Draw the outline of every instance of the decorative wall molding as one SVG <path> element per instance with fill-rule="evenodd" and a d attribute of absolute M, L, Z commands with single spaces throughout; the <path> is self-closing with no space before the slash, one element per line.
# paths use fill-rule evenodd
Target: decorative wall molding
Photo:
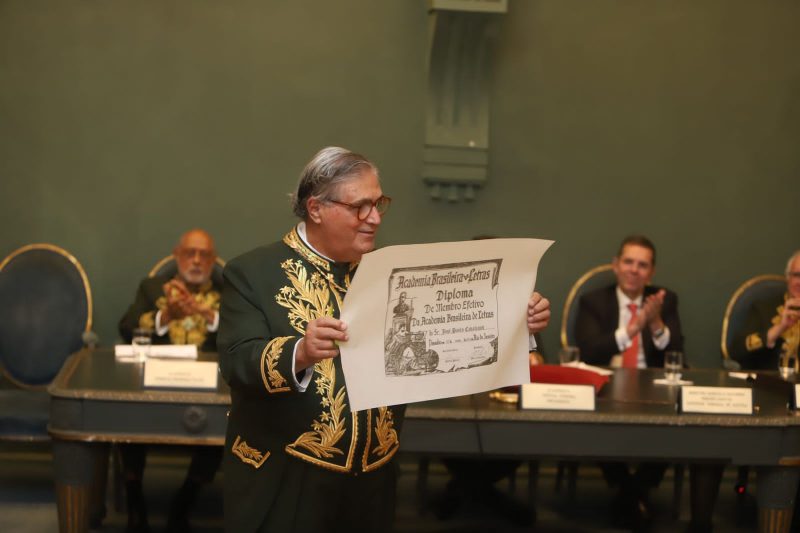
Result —
<path fill-rule="evenodd" d="M 426 134 L 424 152 L 423 180 L 428 185 L 431 198 L 454 202 L 474 200 L 477 191 L 488 180 L 490 55 L 489 48 L 496 15 L 507 12 L 507 0 L 430 0 L 429 21 L 428 92 L 426 114 Z"/>

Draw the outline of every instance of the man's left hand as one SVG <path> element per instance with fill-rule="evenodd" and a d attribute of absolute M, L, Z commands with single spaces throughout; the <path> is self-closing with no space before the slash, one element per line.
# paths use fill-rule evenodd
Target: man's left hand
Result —
<path fill-rule="evenodd" d="M 545 298 L 537 292 L 534 292 L 528 302 L 527 321 L 528 328 L 530 333 L 537 333 L 545 329 L 549 322 L 551 313 L 549 300 Z"/>
<path fill-rule="evenodd" d="M 643 311 L 650 329 L 654 332 L 660 329 L 663 329 L 664 325 L 661 315 L 664 299 L 666 292 L 663 288 L 656 293 L 650 295 L 643 301 Z"/>

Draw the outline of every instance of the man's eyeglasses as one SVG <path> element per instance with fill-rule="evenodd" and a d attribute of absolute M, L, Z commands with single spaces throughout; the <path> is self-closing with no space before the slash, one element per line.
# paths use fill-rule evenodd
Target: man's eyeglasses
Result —
<path fill-rule="evenodd" d="M 386 213 L 391 203 L 391 198 L 387 196 L 382 196 L 373 202 L 368 200 L 357 204 L 353 204 L 336 200 L 328 199 L 326 201 L 344 206 L 356 210 L 356 215 L 359 221 L 365 220 L 370 214 L 373 208 L 381 215 Z"/>
<path fill-rule="evenodd" d="M 214 258 L 214 252 L 210 250 L 201 249 L 197 248 L 181 248 L 177 251 L 177 255 L 183 259 L 194 259 L 198 254 L 201 260 L 206 261 Z"/>

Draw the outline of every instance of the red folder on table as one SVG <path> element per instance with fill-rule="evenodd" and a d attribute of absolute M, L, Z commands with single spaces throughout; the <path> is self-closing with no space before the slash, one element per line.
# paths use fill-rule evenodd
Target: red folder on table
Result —
<path fill-rule="evenodd" d="M 609 376 L 601 375 L 593 371 L 575 367 L 554 365 L 535 365 L 530 367 L 530 379 L 532 383 L 568 384 L 579 385 L 592 385 L 595 389 L 597 394 L 609 380 Z"/>

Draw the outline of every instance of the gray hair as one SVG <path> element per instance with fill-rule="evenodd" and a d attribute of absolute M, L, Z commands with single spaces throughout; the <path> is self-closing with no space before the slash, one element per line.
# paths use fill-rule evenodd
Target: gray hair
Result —
<path fill-rule="evenodd" d="M 800 250 L 798 250 L 794 252 L 794 253 L 789 259 L 786 266 L 785 274 L 788 278 L 789 273 L 790 273 L 793 262 L 799 257 L 800 257 Z"/>
<path fill-rule="evenodd" d="M 292 202 L 292 208 L 295 215 L 302 219 L 306 219 L 308 215 L 307 206 L 307 200 L 313 197 L 323 200 L 331 199 L 331 195 L 338 185 L 369 170 L 378 175 L 378 168 L 364 156 L 340 147 L 326 147 L 319 151 L 304 168 L 300 176 L 295 193 L 291 194 Z"/>

